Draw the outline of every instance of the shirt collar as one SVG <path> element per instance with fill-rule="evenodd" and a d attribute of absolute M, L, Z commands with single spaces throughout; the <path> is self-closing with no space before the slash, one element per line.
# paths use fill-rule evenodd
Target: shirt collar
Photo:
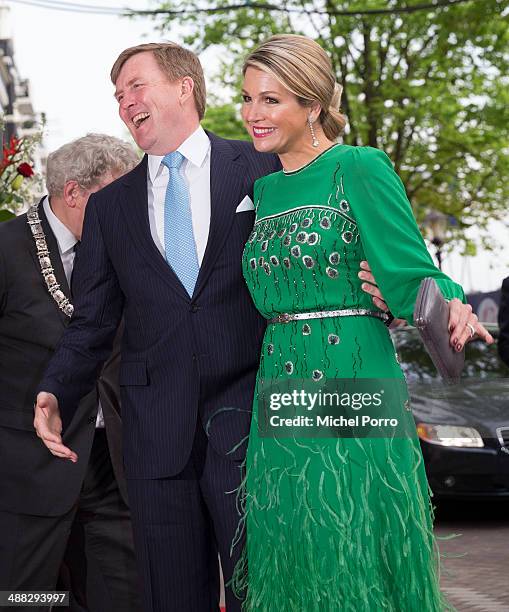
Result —
<path fill-rule="evenodd" d="M 43 207 L 49 224 L 57 241 L 60 253 L 63 254 L 72 249 L 78 241 L 74 235 L 53 212 L 50 205 L 49 196 L 46 196 L 43 201 Z"/>
<path fill-rule="evenodd" d="M 184 157 L 184 158 L 197 167 L 201 167 L 203 164 L 210 149 L 210 140 L 203 128 L 199 126 L 196 131 L 187 138 L 177 149 Z M 149 155 L 148 156 L 148 170 L 150 181 L 153 183 L 160 169 L 162 160 L 164 156 Z"/>

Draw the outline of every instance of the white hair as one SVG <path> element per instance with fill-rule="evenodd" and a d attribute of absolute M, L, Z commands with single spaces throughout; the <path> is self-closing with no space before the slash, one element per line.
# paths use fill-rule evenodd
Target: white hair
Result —
<path fill-rule="evenodd" d="M 120 175 L 124 174 L 139 164 L 139 159 L 133 147 L 122 140 L 108 135 L 92 133 L 64 145 L 49 155 L 47 160 L 46 177 L 47 190 L 50 196 L 62 196 L 67 181 L 74 180 L 83 188 L 88 190 L 97 186 L 107 174 Z"/>

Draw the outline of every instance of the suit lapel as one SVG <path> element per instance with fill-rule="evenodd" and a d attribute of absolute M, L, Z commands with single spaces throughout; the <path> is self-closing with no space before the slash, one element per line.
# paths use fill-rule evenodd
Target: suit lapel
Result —
<path fill-rule="evenodd" d="M 179 279 L 163 257 L 155 244 L 151 234 L 148 212 L 147 177 L 147 155 L 145 155 L 141 163 L 130 173 L 124 177 L 123 182 L 126 193 L 126 202 L 122 207 L 131 236 L 142 254 L 164 281 L 170 285 L 172 289 L 189 302 L 189 296 Z"/>
<path fill-rule="evenodd" d="M 203 289 L 214 266 L 216 260 L 221 251 L 235 217 L 235 204 L 240 202 L 244 185 L 246 169 L 239 156 L 227 141 L 208 133 L 211 143 L 210 191 L 211 203 L 211 214 L 209 235 L 205 252 L 193 297 L 196 298 Z"/>
<path fill-rule="evenodd" d="M 44 200 L 43 197 L 38 206 L 38 213 L 44 233 L 54 274 L 61 289 L 72 304 L 70 289 L 66 277 L 61 259 L 57 241 L 50 226 L 42 204 Z M 30 252 L 47 293 L 47 297 L 54 305 L 62 321 L 66 326 L 69 321 L 69 317 L 62 312 L 53 298 L 47 289 L 46 284 L 42 276 L 41 268 L 37 254 L 37 249 L 32 235 L 27 224 L 27 230 L 30 235 Z"/>
<path fill-rule="evenodd" d="M 235 204 L 241 199 L 245 176 L 245 167 L 240 157 L 228 142 L 209 133 L 211 144 L 210 190 L 211 200 L 211 215 L 208 241 L 193 296 L 194 300 L 203 289 L 226 239 L 235 217 Z M 131 235 L 142 253 L 163 279 L 186 300 L 190 299 L 185 289 L 154 243 L 150 230 L 148 214 L 147 179 L 147 156 L 145 155 L 141 163 L 130 173 L 124 177 L 123 183 L 126 190 L 126 205 L 122 207 Z"/>

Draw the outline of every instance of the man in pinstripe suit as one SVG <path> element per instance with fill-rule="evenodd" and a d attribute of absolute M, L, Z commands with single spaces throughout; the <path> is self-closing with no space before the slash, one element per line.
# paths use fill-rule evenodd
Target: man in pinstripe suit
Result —
<path fill-rule="evenodd" d="M 42 382 L 35 422 L 40 436 L 55 455 L 77 461 L 77 455 L 61 444 L 59 410 L 65 427 L 79 398 L 90 388 L 103 359 L 108 354 L 122 311 L 125 319 L 120 378 L 124 419 L 124 458 L 138 561 L 143 582 L 145 609 L 169 612 L 218 610 L 219 580 L 217 556 L 219 552 L 226 583 L 231 576 L 240 548 L 230 551 L 239 520 L 234 491 L 239 485 L 249 426 L 253 387 L 265 323 L 252 304 L 241 274 L 241 254 L 255 218 L 250 198 L 255 179 L 281 167 L 275 157 L 256 153 L 250 143 L 224 140 L 205 132 L 199 125 L 205 109 L 205 86 L 201 67 L 195 55 L 173 44 L 156 44 L 125 50 L 111 70 L 121 117 L 146 155 L 135 170 L 89 198 L 81 246 L 72 278 L 82 299 L 75 304 L 76 312 Z M 169 170 L 161 163 L 163 155 L 178 150 L 184 158 L 180 173 L 186 179 L 199 272 L 191 296 L 165 256 L 164 212 Z M 227 612 L 239 610 L 240 603 L 226 587 Z"/>
<path fill-rule="evenodd" d="M 82 299 L 76 303 L 74 316 L 40 386 L 34 424 L 47 447 L 57 456 L 77 462 L 77 454 L 62 444 L 61 430 L 69 421 L 79 398 L 90 388 L 103 360 L 109 354 L 117 325 L 124 311 L 125 324 L 120 371 L 124 425 L 124 458 L 139 567 L 143 579 L 145 610 L 166 612 L 218 610 L 219 582 L 217 556 L 219 552 L 226 584 L 231 577 L 240 547 L 231 548 L 239 521 L 235 492 L 239 485 L 249 426 L 253 390 L 265 321 L 254 308 L 240 271 L 242 251 L 255 219 L 251 192 L 255 179 L 281 168 L 275 156 L 257 153 L 250 143 L 225 140 L 204 132 L 199 123 L 205 111 L 205 85 L 201 65 L 194 54 L 174 44 L 147 44 L 125 50 L 116 61 L 111 72 L 121 117 L 146 155 L 135 170 L 89 198 L 82 243 L 73 278 Z M 185 200 L 188 214 L 175 236 L 167 220 Z M 226 585 L 227 612 L 240 610 L 240 603 Z M 188 231 L 192 233 L 195 250 L 187 253 Z M 179 260 L 169 260 L 169 252 L 177 243 Z M 173 152 L 177 152 L 181 166 L 175 174 Z M 188 269 L 178 272 L 183 259 Z"/>

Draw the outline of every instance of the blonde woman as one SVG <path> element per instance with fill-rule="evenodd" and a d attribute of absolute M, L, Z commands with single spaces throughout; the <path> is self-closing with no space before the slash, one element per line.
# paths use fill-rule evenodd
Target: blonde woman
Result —
<path fill-rule="evenodd" d="M 328 379 L 374 378 L 401 382 L 403 377 L 381 312 L 375 310 L 357 274 L 360 261 L 367 259 L 393 315 L 410 320 L 421 279 L 432 276 L 450 303 L 451 344 L 459 351 L 476 333 L 490 343 L 492 339 L 464 302 L 463 289 L 434 266 L 419 232 L 402 185 L 387 156 L 377 149 L 337 144 L 346 122 L 339 111 L 340 92 L 326 54 L 316 42 L 302 36 L 281 35 L 270 38 L 246 58 L 244 69 L 242 117 L 258 151 L 278 154 L 284 170 L 258 180 L 255 185 L 256 224 L 244 250 L 243 271 L 257 308 L 269 321 L 261 355 L 247 460 L 244 493 L 247 545 L 244 563 L 237 567 L 236 588 L 246 596 L 245 609 L 261 611 L 439 611 L 446 606 L 439 591 L 427 480 L 415 431 L 405 437 L 386 438 L 309 437 L 260 434 L 259 400 L 262 389 L 276 383 L 306 380 L 318 386 Z M 389 410 L 403 422 L 412 421 L 405 391 Z"/>

